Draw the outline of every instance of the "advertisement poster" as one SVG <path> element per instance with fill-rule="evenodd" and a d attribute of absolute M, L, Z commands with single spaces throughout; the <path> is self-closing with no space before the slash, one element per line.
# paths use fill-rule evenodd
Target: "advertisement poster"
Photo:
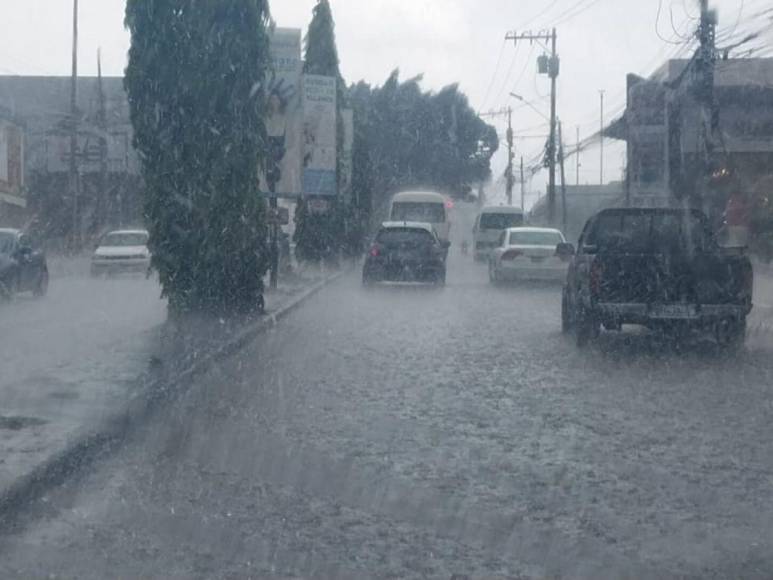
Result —
<path fill-rule="evenodd" d="M 303 159 L 303 194 L 309 196 L 337 196 L 336 167 L 336 78 L 314 75 L 305 75 L 303 81 L 303 110 L 304 114 L 303 131 L 304 152 Z"/>
<path fill-rule="evenodd" d="M 7 195 L 20 196 L 24 183 L 24 174 L 23 137 L 21 129 L 14 124 L 0 120 L 0 192 Z"/>
<path fill-rule="evenodd" d="M 352 109 L 345 109 L 341 110 L 343 130 L 344 134 L 343 139 L 343 150 L 340 168 L 341 174 L 341 193 L 348 200 L 352 199 L 353 152 L 354 128 L 354 113 Z"/>
<path fill-rule="evenodd" d="M 268 155 L 264 172 L 260 176 L 259 188 L 264 195 L 283 197 L 298 197 L 302 190 L 301 172 L 302 143 L 301 136 L 302 115 L 301 92 L 302 61 L 301 56 L 301 29 L 276 28 L 272 34 L 270 47 L 274 70 L 267 87 L 267 111 L 266 126 L 268 138 Z"/>

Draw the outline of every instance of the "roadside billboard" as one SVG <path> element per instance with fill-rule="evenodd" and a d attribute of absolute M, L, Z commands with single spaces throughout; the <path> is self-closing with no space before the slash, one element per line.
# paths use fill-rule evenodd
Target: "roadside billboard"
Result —
<path fill-rule="evenodd" d="M 301 43 L 302 35 L 300 29 L 276 28 L 271 36 L 270 47 L 273 64 L 273 72 L 267 85 L 266 124 L 268 140 L 268 153 L 264 170 L 259 177 L 259 189 L 265 195 L 281 197 L 298 197 L 302 190 L 301 163 L 302 151 L 301 126 L 303 121 L 301 103 L 301 78 L 302 74 Z"/>
<path fill-rule="evenodd" d="M 18 199 L 20 204 L 23 191 L 24 179 L 24 151 L 23 134 L 21 128 L 13 123 L 0 120 L 0 194 L 14 197 L 14 202 Z M 5 201 L 10 201 L 7 196 Z"/>
<path fill-rule="evenodd" d="M 353 152 L 354 128 L 354 113 L 352 109 L 343 109 L 341 112 L 342 117 L 343 137 L 343 149 L 340 167 L 341 175 L 340 185 L 341 189 L 341 193 L 348 200 L 352 200 Z"/>
<path fill-rule="evenodd" d="M 304 145 L 303 164 L 303 194 L 307 196 L 334 196 L 338 194 L 336 167 L 336 78 L 317 75 L 303 75 L 303 141 Z"/>

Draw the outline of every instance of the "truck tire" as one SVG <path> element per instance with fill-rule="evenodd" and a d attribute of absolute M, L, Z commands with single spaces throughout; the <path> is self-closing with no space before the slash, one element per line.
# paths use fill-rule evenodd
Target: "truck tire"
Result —
<path fill-rule="evenodd" d="M 575 333 L 576 345 L 581 348 L 585 346 L 592 340 L 598 338 L 600 331 L 600 325 L 594 314 L 581 307 L 574 313 L 576 314 L 574 323 L 575 329 Z"/>
<path fill-rule="evenodd" d="M 720 321 L 716 326 L 715 331 L 715 337 L 719 345 L 724 348 L 733 349 L 738 349 L 744 344 L 747 330 L 747 322 L 746 317 L 739 319 L 728 319 Z"/>
<path fill-rule="evenodd" d="M 567 334 L 571 332 L 574 326 L 573 315 L 569 303 L 569 299 L 566 290 L 562 291 L 561 316 L 561 323 L 562 333 Z"/>

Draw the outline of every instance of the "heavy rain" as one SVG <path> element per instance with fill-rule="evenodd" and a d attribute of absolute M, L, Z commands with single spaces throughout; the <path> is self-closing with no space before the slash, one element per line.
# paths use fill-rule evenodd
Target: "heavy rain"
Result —
<path fill-rule="evenodd" d="M 773 572 L 773 28 L 769 0 L 392 0 L 220 0 L 213 2 L 126 0 L 29 0 L 0 6 L 0 578 L 772 578 Z"/>

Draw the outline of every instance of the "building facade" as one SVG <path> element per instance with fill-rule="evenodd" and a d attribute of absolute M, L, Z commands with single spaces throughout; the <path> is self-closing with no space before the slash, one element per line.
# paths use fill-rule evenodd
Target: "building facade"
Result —
<path fill-rule="evenodd" d="M 688 60 L 671 60 L 647 79 L 632 75 L 627 78 L 627 108 L 624 116 L 606 129 L 605 135 L 627 141 L 627 168 L 626 189 L 627 203 L 636 206 L 657 206 L 679 204 L 699 206 L 716 219 L 720 218 L 728 196 L 735 191 L 741 191 L 752 199 L 754 205 L 768 205 L 773 172 L 773 59 L 729 59 L 716 62 L 714 81 L 714 111 L 709 119 L 695 92 L 694 72 Z"/>
<path fill-rule="evenodd" d="M 21 226 L 25 220 L 27 204 L 24 175 L 24 131 L 22 126 L 7 112 L 0 109 L 0 226 Z"/>

